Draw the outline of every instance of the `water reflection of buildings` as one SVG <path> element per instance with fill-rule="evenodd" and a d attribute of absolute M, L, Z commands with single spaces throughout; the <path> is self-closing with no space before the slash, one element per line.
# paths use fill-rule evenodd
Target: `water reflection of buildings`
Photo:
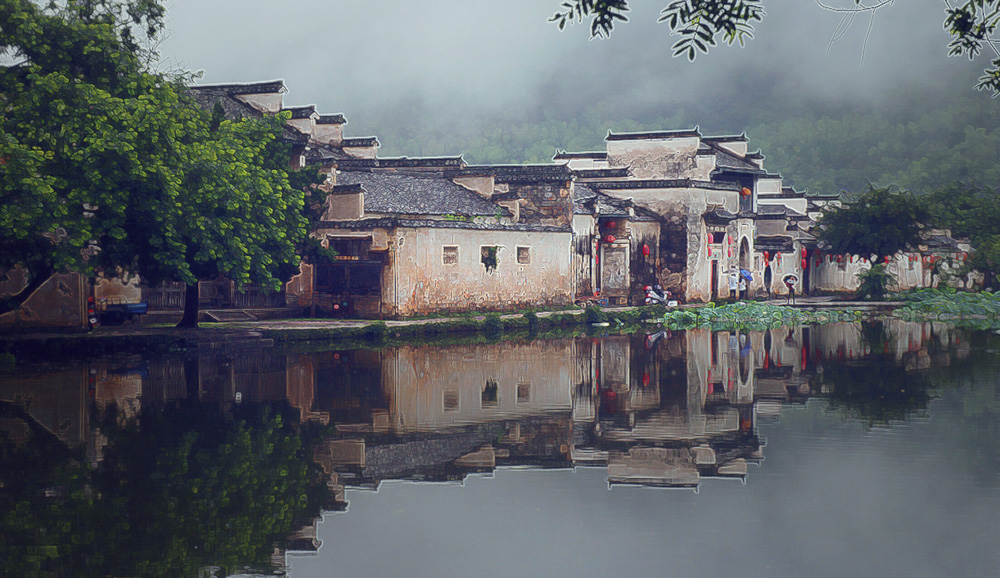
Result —
<path fill-rule="evenodd" d="M 692 488 L 708 477 L 745 478 L 749 464 L 761 461 L 764 442 L 756 433 L 759 420 L 777 417 L 782 405 L 829 393 L 824 366 L 859 363 L 876 354 L 909 372 L 948 364 L 969 354 L 962 334 L 940 324 L 892 322 L 883 333 L 858 324 L 836 324 L 744 333 L 693 331 L 654 334 L 435 347 L 406 346 L 379 350 L 281 354 L 266 349 L 222 355 L 140 357 L 24 368 L 15 375 L 0 375 L 0 401 L 16 404 L 33 422 L 68 446 L 85 448 L 91 463 L 99 463 L 106 440 L 90 417 L 110 410 L 124 423 L 143 408 L 190 398 L 218 404 L 224 412 L 235 404 L 266 401 L 285 402 L 297 409 L 301 421 L 335 425 L 335 432 L 315 448 L 314 459 L 326 472 L 331 508 L 344 506 L 344 485 L 373 488 L 386 479 L 452 481 L 505 466 L 562 467 L 605 466 L 609 483 Z M 289 550 L 312 551 L 319 547 L 314 523 L 289 536 Z M 6 423 L 2 429 L 13 432 L 17 424 Z"/>

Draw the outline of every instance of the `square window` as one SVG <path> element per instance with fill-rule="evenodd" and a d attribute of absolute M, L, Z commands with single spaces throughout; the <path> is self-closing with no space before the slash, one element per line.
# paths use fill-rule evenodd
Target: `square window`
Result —
<path fill-rule="evenodd" d="M 530 264 L 530 247 L 526 247 L 519 246 L 517 249 L 517 264 Z"/>
<path fill-rule="evenodd" d="M 454 265 L 458 263 L 458 246 L 443 246 L 442 263 L 445 265 Z"/>

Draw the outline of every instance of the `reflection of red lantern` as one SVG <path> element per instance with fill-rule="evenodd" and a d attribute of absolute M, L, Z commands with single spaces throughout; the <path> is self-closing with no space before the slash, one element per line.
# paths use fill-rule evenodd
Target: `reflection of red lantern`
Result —
<path fill-rule="evenodd" d="M 650 382 L 650 377 L 648 373 L 644 373 L 642 380 L 643 386 L 649 387 L 648 386 Z"/>
<path fill-rule="evenodd" d="M 642 255 L 648 257 L 650 254 L 650 249 L 647 243 L 642 246 Z"/>
<path fill-rule="evenodd" d="M 889 257 L 888 255 L 884 257 L 884 261 L 886 264 L 890 263 L 890 255 Z"/>
<path fill-rule="evenodd" d="M 836 259 L 838 264 L 844 263 L 843 262 L 843 256 L 841 255 L 837 255 Z"/>
<path fill-rule="evenodd" d="M 616 237 L 613 235 L 611 235 L 610 234 L 605 237 L 604 241 L 607 243 L 613 243 L 616 241 Z"/>
<path fill-rule="evenodd" d="M 817 259 L 815 262 L 815 267 L 820 267 L 822 260 L 821 259 Z"/>

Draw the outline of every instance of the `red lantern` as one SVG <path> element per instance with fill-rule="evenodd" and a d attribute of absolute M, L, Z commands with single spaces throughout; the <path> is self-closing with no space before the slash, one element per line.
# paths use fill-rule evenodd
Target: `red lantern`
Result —
<path fill-rule="evenodd" d="M 612 228 L 616 227 L 616 222 L 614 221 L 609 221 L 606 226 L 610 228 Z"/>
<path fill-rule="evenodd" d="M 764 251 L 763 255 L 765 260 L 769 260 L 770 256 L 769 252 L 768 251 Z"/>
<path fill-rule="evenodd" d="M 804 258 L 801 261 L 801 265 L 802 269 L 806 269 L 808 266 L 808 260 Z"/>
<path fill-rule="evenodd" d="M 802 257 L 804 259 L 808 258 L 808 251 L 807 249 L 803 247 L 801 251 Z"/>
<path fill-rule="evenodd" d="M 607 243 L 613 243 L 616 241 L 616 237 L 613 235 L 608 234 L 603 240 Z"/>
<path fill-rule="evenodd" d="M 711 246 L 708 246 L 707 249 L 707 253 L 708 257 L 711 257 L 712 255 L 712 250 Z"/>
<path fill-rule="evenodd" d="M 648 257 L 650 254 L 650 249 L 647 243 L 642 246 L 642 255 Z"/>
<path fill-rule="evenodd" d="M 843 262 L 843 256 L 841 255 L 837 255 L 836 259 L 838 264 L 844 263 Z"/>
<path fill-rule="evenodd" d="M 746 197 L 751 195 L 752 191 L 748 188 L 744 187 L 741 192 L 742 196 Z"/>
<path fill-rule="evenodd" d="M 888 255 L 884 257 L 884 261 L 886 264 L 890 263 L 890 255 L 889 257 Z"/>

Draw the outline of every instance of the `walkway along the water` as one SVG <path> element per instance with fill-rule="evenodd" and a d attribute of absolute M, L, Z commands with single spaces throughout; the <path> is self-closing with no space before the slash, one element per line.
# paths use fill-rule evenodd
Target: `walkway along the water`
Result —
<path fill-rule="evenodd" d="M 199 329 L 182 329 L 167 325 L 132 327 L 100 327 L 88 333 L 41 333 L 0 335 L 0 351 L 11 351 L 20 354 L 32 353 L 36 356 L 48 351 L 51 355 L 108 353 L 165 350 L 218 350 L 273 346 L 275 342 L 318 341 L 370 341 L 376 343 L 387 336 L 400 337 L 413 336 L 415 340 L 426 334 L 471 333 L 481 332 L 488 314 L 383 321 L 363 319 L 271 319 L 217 323 L 202 322 Z M 822 309 L 889 311 L 901 306 L 903 302 L 853 302 L 837 301 L 832 297 L 798 297 L 792 307 L 811 310 Z M 601 309 L 612 319 L 620 318 L 632 323 L 644 320 L 653 321 L 661 315 L 664 307 L 605 307 Z M 573 308 L 564 310 L 536 312 L 539 320 L 545 326 L 570 326 L 583 324 L 584 309 Z M 527 329 L 527 322 L 523 313 L 500 314 L 505 329 Z M 783 297 L 764 302 L 770 305 L 786 306 Z M 704 307 L 701 303 L 678 305 L 681 309 Z"/>

